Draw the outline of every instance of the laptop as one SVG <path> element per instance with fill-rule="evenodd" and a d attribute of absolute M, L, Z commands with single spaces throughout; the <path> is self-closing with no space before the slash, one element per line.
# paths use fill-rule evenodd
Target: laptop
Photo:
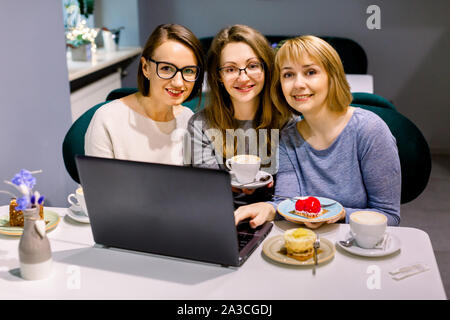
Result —
<path fill-rule="evenodd" d="M 235 267 L 241 266 L 272 229 L 272 223 L 267 223 L 255 229 L 250 228 L 248 222 L 240 223 L 236 228 L 234 218 L 234 206 L 229 173 L 218 170 L 93 157 L 76 155 L 76 163 L 84 193 L 94 240 L 98 244 L 103 246 L 169 256 Z"/>

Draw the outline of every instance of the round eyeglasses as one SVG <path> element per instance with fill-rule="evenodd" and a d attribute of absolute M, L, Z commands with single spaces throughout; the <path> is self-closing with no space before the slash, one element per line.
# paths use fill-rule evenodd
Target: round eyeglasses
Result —
<path fill-rule="evenodd" d="M 260 62 L 251 62 L 244 68 L 239 68 L 236 66 L 227 66 L 221 67 L 220 66 L 219 71 L 226 80 L 236 79 L 240 76 L 242 71 L 244 71 L 247 76 L 251 77 L 255 77 L 260 76 L 264 72 L 264 68 L 262 63 Z"/>
<path fill-rule="evenodd" d="M 183 80 L 189 82 L 193 82 L 197 80 L 199 76 L 200 72 L 200 67 L 196 66 L 186 66 L 182 68 L 179 68 L 176 66 L 174 64 L 162 61 L 156 61 L 150 58 L 148 60 L 156 64 L 156 71 L 158 76 L 162 79 L 172 79 L 180 70 Z"/>

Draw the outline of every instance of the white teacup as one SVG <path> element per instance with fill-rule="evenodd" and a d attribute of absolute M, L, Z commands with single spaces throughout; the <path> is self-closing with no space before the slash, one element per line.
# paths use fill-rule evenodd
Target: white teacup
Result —
<path fill-rule="evenodd" d="M 385 233 L 387 225 L 387 217 L 380 213 L 372 211 L 355 211 L 350 216 L 350 228 L 356 241 L 357 245 L 363 248 L 370 249 L 375 247 L 378 242 L 382 239 Z"/>
<path fill-rule="evenodd" d="M 245 184 L 249 183 L 254 182 L 256 176 L 260 168 L 261 160 L 258 156 L 252 155 L 238 155 L 226 160 L 226 165 L 235 175 L 237 181 L 241 184 Z"/>
<path fill-rule="evenodd" d="M 79 187 L 73 195 L 73 193 L 69 195 L 67 199 L 70 204 L 74 206 L 78 207 L 86 214 L 88 214 L 86 204 L 82 187 Z M 72 198 L 75 198 L 76 201 L 73 201 Z"/>

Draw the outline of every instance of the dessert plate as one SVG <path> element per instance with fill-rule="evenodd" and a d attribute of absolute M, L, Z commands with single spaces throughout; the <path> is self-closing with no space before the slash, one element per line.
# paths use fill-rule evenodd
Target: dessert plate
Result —
<path fill-rule="evenodd" d="M 287 256 L 286 251 L 284 244 L 284 235 L 279 235 L 270 238 L 264 241 L 263 250 L 264 254 L 269 258 L 277 262 L 290 265 L 308 266 L 314 264 L 314 260 L 312 256 L 309 260 L 301 261 L 294 258 Z M 331 241 L 327 239 L 320 237 L 320 246 L 318 256 L 318 264 L 326 262 L 333 258 L 335 253 L 335 248 Z"/>
<path fill-rule="evenodd" d="M 82 208 L 80 206 L 72 205 L 68 208 L 71 210 L 75 212 L 83 211 L 82 210 Z"/>
<path fill-rule="evenodd" d="M 287 220 L 295 223 L 314 222 L 324 222 L 332 219 L 341 214 L 345 210 L 342 205 L 338 202 L 334 200 L 328 198 L 320 197 L 316 197 L 320 202 L 325 204 L 334 203 L 330 205 L 323 208 L 322 209 L 327 211 L 325 213 L 316 218 L 309 218 L 305 217 L 295 214 L 295 202 L 291 200 L 285 200 L 280 203 L 279 204 L 277 209 L 279 214 L 283 216 Z"/>
<path fill-rule="evenodd" d="M 88 215 L 82 211 L 80 207 L 71 206 L 71 207 L 67 209 L 67 215 L 72 219 L 78 222 L 83 223 L 90 223 Z"/>
<path fill-rule="evenodd" d="M 273 181 L 273 176 L 269 173 L 260 170 L 257 174 L 255 178 L 255 181 L 247 184 L 242 184 L 237 181 L 235 175 L 232 171 L 228 172 L 231 174 L 231 185 L 234 187 L 244 189 L 242 188 L 249 189 L 255 189 L 260 188 L 267 185 L 271 182 Z M 260 180 L 264 180 L 265 181 L 260 181 Z"/>
<path fill-rule="evenodd" d="M 13 227 L 9 226 L 9 214 L 0 217 L 0 234 L 8 235 L 13 236 L 21 236 L 23 232 L 23 227 Z M 60 221 L 60 217 L 57 213 L 44 208 L 44 219 L 46 223 L 46 231 L 48 232 L 54 229 L 58 225 Z"/>
<path fill-rule="evenodd" d="M 380 257 L 389 255 L 397 251 L 401 248 L 401 241 L 394 235 L 390 233 L 387 233 L 388 237 L 386 240 L 386 245 L 384 249 L 380 248 L 366 249 L 359 247 L 355 242 L 351 247 L 346 247 L 342 245 L 337 240 L 336 244 L 344 250 L 355 255 L 367 257 Z M 350 232 L 346 238 L 346 239 L 350 237 Z"/>

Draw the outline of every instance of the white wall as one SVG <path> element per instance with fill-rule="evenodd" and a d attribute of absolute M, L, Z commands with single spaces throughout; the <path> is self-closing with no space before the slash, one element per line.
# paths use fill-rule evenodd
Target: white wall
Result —
<path fill-rule="evenodd" d="M 139 34 L 138 11 L 138 0 L 96 0 L 95 3 L 94 13 L 95 19 L 95 26 L 100 28 L 105 27 L 112 29 L 116 29 L 122 26 L 125 28 L 121 30 L 119 45 L 122 47 L 131 47 L 144 46 L 140 42 Z M 122 73 L 122 87 L 137 87 L 137 82 L 136 82 L 139 59 L 137 58 L 126 68 L 126 72 Z M 101 38 L 101 33 L 97 36 Z"/>
<path fill-rule="evenodd" d="M 267 35 L 280 35 L 311 34 L 327 36 L 338 36 L 351 38 L 361 44 L 367 53 L 369 64 L 368 72 L 374 76 L 374 85 L 376 93 L 394 102 L 399 111 L 415 123 L 423 133 L 433 151 L 450 153 L 450 127 L 447 123 L 450 118 L 450 101 L 448 92 L 449 80 L 449 65 L 448 58 L 450 51 L 449 20 L 450 2 L 446 0 L 399 0 L 391 1 L 369 0 L 232 0 L 225 1 L 215 0 L 173 0 L 159 1 L 138 0 L 139 8 L 140 39 L 141 45 L 156 26 L 162 23 L 177 23 L 187 26 L 199 37 L 212 36 L 225 26 L 237 23 L 246 24 L 255 28 Z M 366 12 L 367 6 L 377 4 L 381 9 L 381 30 L 369 30 L 366 26 L 366 21 L 369 16 Z"/>
<path fill-rule="evenodd" d="M 36 1 L 32 0 L 0 0 L 0 151 L 0 189 L 12 190 L 2 181 L 10 179 L 23 168 L 31 170 L 42 169 L 43 173 L 36 176 L 37 180 L 36 189 L 46 196 L 46 205 L 65 206 L 67 194 L 74 190 L 75 184 L 66 172 L 62 156 L 62 142 L 66 132 L 71 124 L 68 75 L 65 57 L 65 43 L 61 0 Z M 7 196 L 0 194 L 0 206 L 9 203 Z"/>
<path fill-rule="evenodd" d="M 105 27 L 112 29 L 116 29 L 122 26 L 125 28 L 120 31 L 120 46 L 139 46 L 138 14 L 137 0 L 95 0 L 94 17 L 95 15 L 95 26 L 100 28 Z"/>

